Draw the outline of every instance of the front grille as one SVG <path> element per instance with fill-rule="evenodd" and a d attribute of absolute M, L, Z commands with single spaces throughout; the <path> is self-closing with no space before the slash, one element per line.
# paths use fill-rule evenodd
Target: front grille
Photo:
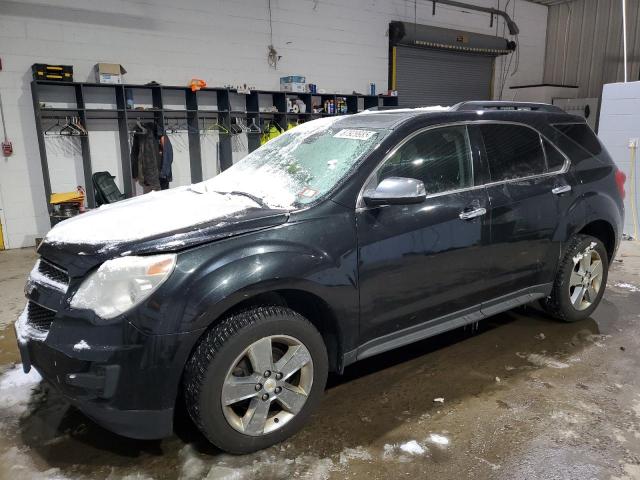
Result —
<path fill-rule="evenodd" d="M 38 272 L 47 278 L 55 282 L 68 286 L 69 282 L 69 277 L 66 271 L 59 267 L 41 258 L 38 265 Z"/>
<path fill-rule="evenodd" d="M 27 308 L 27 324 L 33 328 L 41 332 L 46 333 L 50 330 L 56 312 L 41 306 L 29 300 Z"/>

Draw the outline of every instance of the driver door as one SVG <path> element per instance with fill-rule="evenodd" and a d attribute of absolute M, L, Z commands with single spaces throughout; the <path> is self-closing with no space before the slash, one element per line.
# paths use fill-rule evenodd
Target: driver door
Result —
<path fill-rule="evenodd" d="M 387 205 L 370 207 L 360 202 L 356 212 L 360 294 L 360 344 L 376 339 L 383 342 L 394 336 L 402 336 L 445 321 L 443 316 L 477 305 L 487 299 L 485 281 L 488 265 L 485 253 L 490 237 L 487 210 L 487 196 L 484 187 L 474 187 L 474 162 L 480 162 L 480 157 L 472 154 L 466 125 L 459 125 L 428 129 L 409 135 L 383 163 L 368 181 L 365 189 L 374 188 L 387 177 L 406 177 L 418 179 L 424 183 L 427 196 L 423 203 L 403 205 Z"/>

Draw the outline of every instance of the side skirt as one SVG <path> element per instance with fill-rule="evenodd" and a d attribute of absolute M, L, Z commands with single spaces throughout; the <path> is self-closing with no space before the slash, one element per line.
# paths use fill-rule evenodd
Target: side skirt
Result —
<path fill-rule="evenodd" d="M 552 289 L 552 283 L 533 286 L 508 294 L 469 308 L 440 317 L 370 340 L 356 349 L 344 354 L 342 362 L 343 367 L 360 360 L 415 342 L 449 331 L 531 302 L 549 295 Z"/>

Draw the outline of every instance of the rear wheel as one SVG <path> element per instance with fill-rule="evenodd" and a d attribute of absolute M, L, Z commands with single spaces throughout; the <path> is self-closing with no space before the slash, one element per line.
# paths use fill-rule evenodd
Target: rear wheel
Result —
<path fill-rule="evenodd" d="M 320 399 L 326 383 L 328 365 L 326 349 L 321 335 L 309 321 L 291 310 L 283 307 L 260 307 L 228 317 L 206 334 L 194 352 L 185 370 L 186 405 L 192 419 L 208 439 L 216 446 L 232 453 L 247 453 L 268 447 L 285 439 L 301 428 Z"/>
<path fill-rule="evenodd" d="M 597 307 L 604 293 L 608 274 L 608 258 L 606 250 L 602 242 L 597 238 L 586 235 L 576 235 L 570 241 L 556 276 L 551 295 L 542 302 L 543 308 L 553 316 L 561 320 L 569 322 L 578 321 L 589 317 Z"/>

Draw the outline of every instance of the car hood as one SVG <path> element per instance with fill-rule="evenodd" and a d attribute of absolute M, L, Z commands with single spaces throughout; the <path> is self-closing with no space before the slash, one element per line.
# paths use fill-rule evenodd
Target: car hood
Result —
<path fill-rule="evenodd" d="M 42 241 L 38 251 L 42 256 L 68 270 L 71 277 L 82 275 L 88 270 L 108 259 L 120 256 L 175 251 L 219 239 L 285 223 L 289 216 L 289 211 L 259 206 L 254 200 L 240 195 L 204 191 L 197 186 L 181 187 L 161 192 L 154 192 L 135 198 L 104 206 L 62 222 L 52 228 Z"/>

